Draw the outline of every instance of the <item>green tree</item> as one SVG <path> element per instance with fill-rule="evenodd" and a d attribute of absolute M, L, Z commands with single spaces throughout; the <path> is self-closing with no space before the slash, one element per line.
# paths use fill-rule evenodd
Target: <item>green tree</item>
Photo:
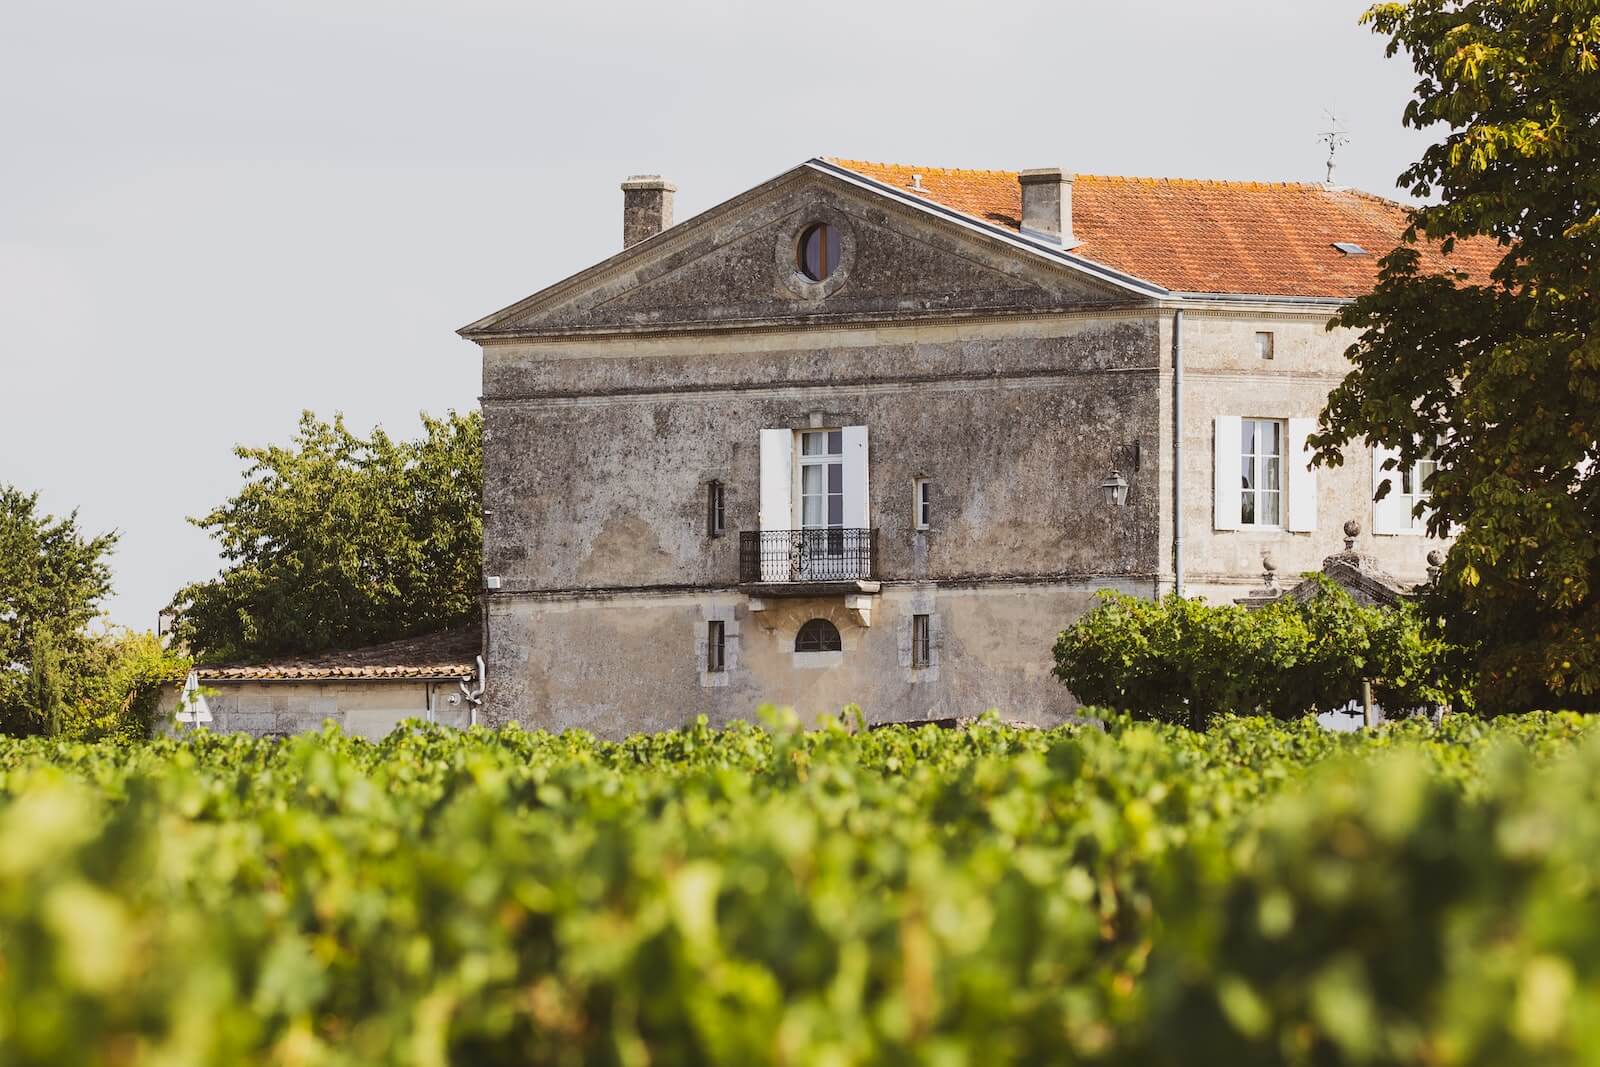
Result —
<path fill-rule="evenodd" d="M 1430 480 L 1432 533 L 1456 532 L 1438 605 L 1455 643 L 1478 647 L 1479 707 L 1504 711 L 1544 704 L 1600 709 L 1600 469 L 1600 175 L 1600 0 L 1410 0 L 1375 5 L 1364 19 L 1389 40 L 1389 53 L 1407 52 L 1420 79 L 1403 121 L 1419 130 L 1442 126 L 1442 136 L 1399 179 L 1416 197 L 1436 200 L 1414 210 L 1407 242 L 1384 258 L 1377 287 L 1342 311 L 1335 323 L 1361 331 L 1349 354 L 1355 369 L 1329 399 L 1315 443 L 1321 462 L 1338 464 L 1343 446 L 1356 439 L 1397 447 L 1406 466 L 1433 447 L 1439 467 Z M 1425 270 L 1422 250 L 1435 242 L 1446 253 L 1464 241 L 1498 242 L 1500 259 L 1490 278 Z"/>
<path fill-rule="evenodd" d="M 98 614 L 100 600 L 110 591 L 109 555 L 118 538 L 115 532 L 89 537 L 78 528 L 76 511 L 61 519 L 39 513 L 37 495 L 0 484 L 0 732 L 18 734 L 37 732 L 47 716 L 59 709 L 59 701 L 45 708 L 36 703 L 46 697 L 68 699 L 72 690 L 73 664 L 87 647 L 86 625 Z"/>
<path fill-rule="evenodd" d="M 37 634 L 33 644 L 25 692 L 25 703 L 32 720 L 31 724 L 36 731 L 47 736 L 56 736 L 61 732 L 65 703 L 61 659 L 50 632 L 47 628 Z"/>
<path fill-rule="evenodd" d="M 192 664 L 153 633 L 118 629 L 92 634 L 87 648 L 76 665 L 77 682 L 70 707 L 63 707 L 59 733 L 75 740 L 111 740 L 127 742 L 149 739 L 154 729 L 163 686 L 181 685 Z"/>
<path fill-rule="evenodd" d="M 305 412 L 291 446 L 236 447 L 246 464 L 243 488 L 226 503 L 194 521 L 221 544 L 225 567 L 216 579 L 187 586 L 174 597 L 175 636 L 200 658 L 213 660 L 315 652 L 415 634 L 465 619 L 473 613 L 481 577 L 482 428 L 479 414 L 422 417 L 423 435 L 415 441 L 397 441 L 379 429 L 366 438 L 352 433 L 338 415 L 329 423 Z"/>

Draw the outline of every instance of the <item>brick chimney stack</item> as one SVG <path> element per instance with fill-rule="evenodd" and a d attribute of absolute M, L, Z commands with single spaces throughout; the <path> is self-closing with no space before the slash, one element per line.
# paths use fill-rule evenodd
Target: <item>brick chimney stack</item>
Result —
<path fill-rule="evenodd" d="M 1068 248 L 1077 244 L 1072 232 L 1072 189 L 1074 177 L 1057 167 L 1026 170 L 1020 172 L 1018 178 L 1021 188 L 1022 210 L 1021 230 L 1024 236 Z"/>
<path fill-rule="evenodd" d="M 621 185 L 624 196 L 623 241 L 625 249 L 656 235 L 673 224 L 673 205 L 676 186 L 657 175 L 636 175 L 628 178 Z"/>

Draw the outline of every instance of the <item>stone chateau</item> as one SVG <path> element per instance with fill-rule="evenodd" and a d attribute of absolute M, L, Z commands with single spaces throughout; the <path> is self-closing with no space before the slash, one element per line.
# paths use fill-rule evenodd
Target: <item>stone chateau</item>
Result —
<path fill-rule="evenodd" d="M 1332 186 L 1097 177 L 1053 169 L 978 172 L 815 158 L 675 226 L 672 184 L 652 176 L 625 181 L 619 254 L 460 330 L 481 347 L 486 441 L 484 627 L 307 659 L 198 671 L 181 722 L 282 734 L 337 720 L 349 731 L 378 737 L 401 719 L 590 729 L 608 736 L 749 716 L 764 702 L 812 713 L 858 703 L 870 722 L 953 719 L 996 707 L 1009 719 L 1056 722 L 1076 705 L 1051 674 L 1054 637 L 1107 589 L 1261 603 L 1266 555 L 1289 587 L 1301 572 L 1356 559 L 1357 581 L 1402 588 L 1425 579 L 1429 549 L 1419 518 L 1428 468 L 1385 470 L 1386 454 L 1354 450 L 1337 469 L 1308 469 L 1305 444 L 1328 392 L 1344 375 L 1350 335 L 1326 328 L 1338 306 L 1367 290 L 1407 224 L 1398 204 Z M 1486 275 L 1499 252 L 1467 244 L 1427 263 Z M 1342 530 L 1351 520 L 1365 529 L 1358 551 Z M 1386 477 L 1396 484 L 1378 505 L 1373 490 Z"/>
<path fill-rule="evenodd" d="M 1072 711 L 1074 698 L 1050 676 L 1053 638 L 1104 590 L 1239 599 L 1260 583 L 1264 553 L 1291 577 L 1340 551 L 1347 519 L 1367 527 L 1362 551 L 1401 581 L 1423 581 L 1430 546 L 1413 516 L 1427 471 L 1384 472 L 1382 455 L 1354 454 L 1338 469 L 1308 469 L 1305 443 L 1328 391 L 1345 374 L 1348 335 L 1325 328 L 1338 306 L 1372 286 L 1380 256 L 1398 243 L 1406 223 L 1398 204 L 1336 186 L 1097 177 L 1048 168 L 1017 172 L 943 169 L 815 158 L 675 226 L 672 184 L 652 176 L 623 182 L 622 249 L 614 256 L 460 330 L 482 348 L 486 435 L 484 721 L 617 734 L 751 715 L 759 703 L 789 704 L 807 713 L 859 703 L 869 721 L 945 719 L 997 707 L 1008 717 L 1049 723 Z M 1494 251 L 1470 246 L 1431 263 L 1486 273 Z M 1401 483 L 1377 506 L 1373 486 L 1387 476 Z"/>

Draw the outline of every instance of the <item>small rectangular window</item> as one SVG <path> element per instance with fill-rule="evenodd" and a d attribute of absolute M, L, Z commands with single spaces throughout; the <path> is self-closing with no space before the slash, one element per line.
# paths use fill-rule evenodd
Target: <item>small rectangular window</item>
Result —
<path fill-rule="evenodd" d="M 1274 335 L 1270 332 L 1256 332 L 1255 339 L 1257 355 L 1264 360 L 1274 360 Z"/>
<path fill-rule="evenodd" d="M 725 670 L 725 623 L 720 620 L 712 620 L 708 622 L 706 664 L 706 672 L 717 673 Z"/>
<path fill-rule="evenodd" d="M 930 616 L 926 614 L 914 614 L 912 618 L 912 668 L 921 668 L 929 666 L 931 661 Z"/>
<path fill-rule="evenodd" d="M 720 481 L 714 480 L 707 484 L 707 532 L 709 537 L 721 537 L 725 532 L 724 488 Z"/>
<path fill-rule="evenodd" d="M 923 478 L 914 480 L 914 524 L 916 529 L 925 530 L 930 527 L 931 515 L 931 480 Z"/>

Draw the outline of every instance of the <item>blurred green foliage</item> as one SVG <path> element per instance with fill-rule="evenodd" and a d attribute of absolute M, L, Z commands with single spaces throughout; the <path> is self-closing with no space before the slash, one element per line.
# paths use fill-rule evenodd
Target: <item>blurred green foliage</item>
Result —
<path fill-rule="evenodd" d="M 1600 803 L 1600 741 L 1578 715 L 1404 722 L 1354 736 L 1262 719 L 1221 718 L 1208 733 L 1111 717 L 1107 729 L 895 728 L 856 732 L 835 721 L 809 733 L 770 713 L 767 728 L 704 726 L 608 744 L 580 733 L 458 732 L 413 725 L 374 745 L 331 731 L 277 742 L 208 734 L 125 747 L 37 738 L 0 742 L 0 1063 L 45 1064 L 1163 1064 L 1577 1064 L 1600 1057 Z"/>

